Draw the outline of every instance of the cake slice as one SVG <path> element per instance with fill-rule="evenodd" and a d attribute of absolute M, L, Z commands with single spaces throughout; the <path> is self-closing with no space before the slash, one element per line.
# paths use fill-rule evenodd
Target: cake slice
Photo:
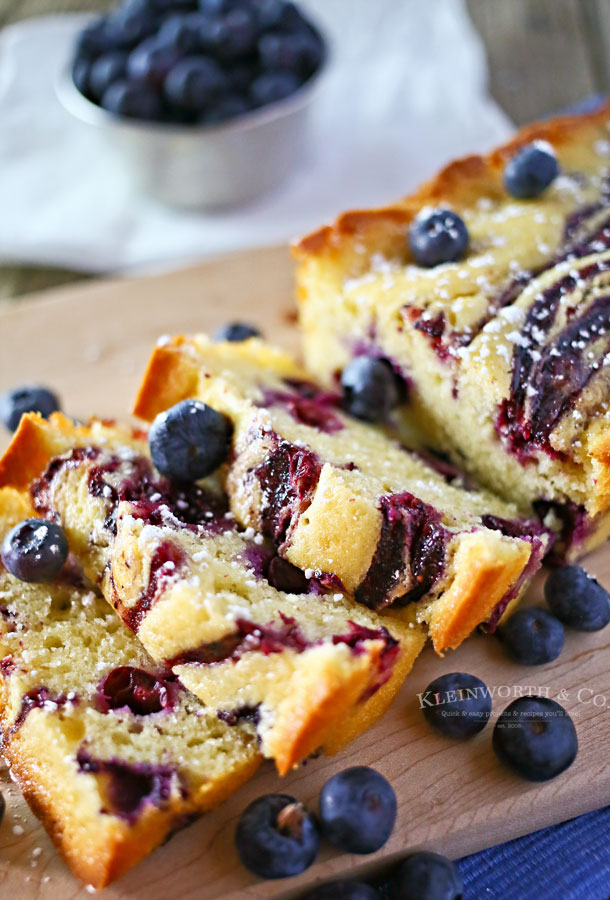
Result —
<path fill-rule="evenodd" d="M 4 754 L 12 775 L 75 875 L 95 888 L 101 888 L 139 862 L 172 833 L 231 794 L 254 773 L 261 759 L 253 727 L 246 722 L 231 728 L 181 686 L 176 677 L 154 663 L 135 638 L 71 564 L 59 578 L 48 584 L 27 584 L 12 577 L 0 563 L 0 722 Z M 34 514 L 28 496 L 10 488 L 0 489 L 0 542 L 14 524 Z"/>
<path fill-rule="evenodd" d="M 136 404 L 136 414 L 148 420 L 184 398 L 195 397 L 230 418 L 234 426 L 232 453 L 226 477 L 231 509 L 241 525 L 259 531 L 272 540 L 280 556 L 331 590 L 344 590 L 359 603 L 379 611 L 390 609 L 427 624 L 437 652 L 456 647 L 477 625 L 486 622 L 492 630 L 510 601 L 516 598 L 539 565 L 548 541 L 538 524 L 521 520 L 515 507 L 490 495 L 463 487 L 452 470 L 402 446 L 375 427 L 358 422 L 342 411 L 338 395 L 319 388 L 291 357 L 255 338 L 241 343 L 213 343 L 203 336 L 165 340 L 154 352 Z"/>
<path fill-rule="evenodd" d="M 263 754 L 274 759 L 281 774 L 320 748 L 332 754 L 375 721 L 386 709 L 426 641 L 425 630 L 415 622 L 384 618 L 348 600 L 339 589 L 323 594 L 319 580 L 308 578 L 274 554 L 273 547 L 252 529 L 240 531 L 216 482 L 175 485 L 153 469 L 144 432 L 99 422 L 80 427 L 58 414 L 47 421 L 36 415 L 26 415 L 0 465 L 0 482 L 29 490 L 37 513 L 62 523 L 72 552 L 152 657 L 170 671 L 226 723 L 252 722 Z"/>
<path fill-rule="evenodd" d="M 453 460 L 497 493 L 518 504 L 524 515 L 533 511 L 559 535 L 553 550 L 557 557 L 575 558 L 606 539 L 610 526 L 610 104 L 591 115 L 547 121 L 524 129 L 509 143 L 486 157 L 474 156 L 454 162 L 412 196 L 382 209 L 348 212 L 295 245 L 298 299 L 307 365 L 325 386 L 335 386 L 352 360 L 365 355 L 386 360 L 403 380 L 404 397 L 393 418 L 416 427 L 423 443 L 451 453 Z M 450 237 L 460 258 L 431 266 L 416 241 L 431 208 L 458 213 L 466 227 Z M 552 177 L 546 188 L 526 183 L 529 177 L 541 175 L 541 159 Z M 533 192 L 538 196 L 522 199 L 513 195 Z"/>

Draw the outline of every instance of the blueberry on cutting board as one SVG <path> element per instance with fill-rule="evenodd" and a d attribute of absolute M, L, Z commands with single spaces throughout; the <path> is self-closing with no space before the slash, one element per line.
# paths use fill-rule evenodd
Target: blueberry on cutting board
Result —
<path fill-rule="evenodd" d="M 242 814 L 235 833 L 235 845 L 242 864 L 250 871 L 262 878 L 275 879 L 293 876 L 302 872 L 312 864 L 318 852 L 320 841 L 319 833 L 314 816 L 300 803 L 290 796 L 281 794 L 270 794 L 261 797 L 251 803 Z"/>
<path fill-rule="evenodd" d="M 533 696 L 518 698 L 508 705 L 496 723 L 493 735 L 493 747 L 500 760 L 524 778 L 536 782 L 550 780 L 565 771 L 575 760 L 578 749 L 578 741 L 575 727 L 569 715 L 561 705 L 549 698 Z"/>
<path fill-rule="evenodd" d="M 16 388 L 0 396 L 0 420 L 9 430 L 14 431 L 18 426 L 22 415 L 28 412 L 37 412 L 46 418 L 53 413 L 60 410 L 60 404 L 57 395 L 48 389 L 41 386 L 32 385 Z"/>
<path fill-rule="evenodd" d="M 483 730 L 489 720 L 492 709 L 492 702 L 489 690 L 483 681 L 475 676 L 467 673 L 449 673 L 439 677 L 429 684 L 422 696 L 423 712 L 426 719 L 434 728 L 450 738 L 462 739 L 471 737 Z"/>
<path fill-rule="evenodd" d="M 213 340 L 217 342 L 225 341 L 239 343 L 253 337 L 261 337 L 260 331 L 255 327 L 247 323 L 241 322 L 232 322 L 220 327 L 213 335 Z"/>
<path fill-rule="evenodd" d="M 596 579 L 579 566 L 569 565 L 552 570 L 545 582 L 545 599 L 554 615 L 570 628 L 585 632 L 593 632 L 603 629 L 610 621 L 610 593 L 598 583 Z"/>
<path fill-rule="evenodd" d="M 563 649 L 565 641 L 565 632 L 560 620 L 544 609 L 536 607 L 518 609 L 498 631 L 498 635 L 502 643 L 512 657 L 518 662 L 525 665 L 541 665 L 552 661 L 559 657 Z"/>
<path fill-rule="evenodd" d="M 388 781 L 376 770 L 362 765 L 343 770 L 330 778 L 323 787 L 320 796 L 320 816 L 325 837 L 332 845 L 345 852 L 360 854 L 373 853 L 385 844 L 393 829 L 397 813 L 397 803 L 394 791 Z"/>

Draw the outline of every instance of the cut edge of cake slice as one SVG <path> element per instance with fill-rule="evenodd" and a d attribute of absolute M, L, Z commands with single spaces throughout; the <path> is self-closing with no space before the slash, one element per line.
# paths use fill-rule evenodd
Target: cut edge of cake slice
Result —
<path fill-rule="evenodd" d="M 253 721 L 264 755 L 273 758 L 281 775 L 319 749 L 332 754 L 375 722 L 388 706 L 426 641 L 426 630 L 414 621 L 379 616 L 344 597 L 342 593 L 286 593 L 273 587 L 261 571 L 267 549 L 255 531 L 239 532 L 216 495 L 210 507 L 201 486 L 182 486 L 175 496 L 171 484 L 154 472 L 142 432 L 98 422 L 78 427 L 57 413 L 47 421 L 32 413 L 24 417 L 0 466 L 0 485 L 15 477 L 31 491 L 38 513 L 61 521 L 73 552 L 126 624 L 136 633 L 149 653 L 227 722 Z"/>
<path fill-rule="evenodd" d="M 452 478 L 447 481 L 425 458 L 404 448 L 374 427 L 352 419 L 341 410 L 337 395 L 322 391 L 292 357 L 255 338 L 241 343 L 215 343 L 200 335 L 166 340 L 154 350 L 135 405 L 135 414 L 149 421 L 170 406 L 189 397 L 200 399 L 230 418 L 234 427 L 233 451 L 226 478 L 231 507 L 239 522 L 271 537 L 280 554 L 302 570 L 334 578 L 359 601 L 378 609 L 409 593 L 416 601 L 405 610 L 427 624 L 437 653 L 458 646 L 477 625 L 488 621 L 492 630 L 507 607 L 520 596 L 540 564 L 549 539 L 537 523 L 521 521 L 517 509 L 490 494 L 462 489 Z M 460 505 L 464 508 L 461 528 L 453 524 Z M 435 561 L 443 572 L 436 580 L 431 570 Z M 378 467 L 382 477 L 368 477 Z M 402 481 L 396 472 L 401 469 L 407 473 Z M 444 504 L 442 517 L 434 506 Z"/>
<path fill-rule="evenodd" d="M 9 574 L 0 562 L 0 725 L 3 737 L 3 753 L 13 778 L 75 876 L 99 890 L 137 864 L 174 832 L 204 812 L 215 808 L 253 775 L 262 760 L 253 729 L 246 723 L 230 729 L 155 664 L 74 566 L 49 584 L 25 584 Z M 27 494 L 7 487 L 0 489 L 0 541 L 14 524 L 35 515 Z M 148 712 L 134 700 L 133 683 L 147 691 Z"/>

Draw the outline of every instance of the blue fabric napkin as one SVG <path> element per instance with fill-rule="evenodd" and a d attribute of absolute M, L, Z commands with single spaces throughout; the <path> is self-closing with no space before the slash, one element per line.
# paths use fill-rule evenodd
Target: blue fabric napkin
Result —
<path fill-rule="evenodd" d="M 610 896 L 610 806 L 463 858 L 457 863 L 464 882 L 464 900 L 607 900 Z"/>

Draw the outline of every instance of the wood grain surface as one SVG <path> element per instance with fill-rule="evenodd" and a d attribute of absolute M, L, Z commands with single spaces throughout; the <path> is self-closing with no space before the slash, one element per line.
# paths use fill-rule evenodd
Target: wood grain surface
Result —
<path fill-rule="evenodd" d="M 495 639 L 476 636 L 442 660 L 426 650 L 385 718 L 338 757 L 313 760 L 281 781 L 267 764 L 246 787 L 221 808 L 178 835 L 101 896 L 110 900 L 216 900 L 303 896 L 304 889 L 320 879 L 375 870 L 415 847 L 426 847 L 457 857 L 610 803 L 610 669 L 608 665 L 610 631 L 592 635 L 568 634 L 566 650 L 553 665 L 527 669 L 508 662 Z M 0 315 L 0 391 L 25 381 L 40 380 L 60 390 L 66 410 L 75 415 L 126 415 L 148 353 L 159 335 L 184 330 L 209 330 L 228 319 L 245 318 L 261 326 L 268 337 L 295 349 L 298 343 L 292 315 L 290 263 L 285 248 L 235 256 L 157 278 L 73 287 L 25 301 Z M 345 856 L 324 848 L 316 865 L 300 877 L 282 882 L 257 882 L 239 866 L 233 847 L 234 826 L 243 807 L 260 794 L 281 789 L 315 806 L 321 785 L 332 773 L 353 764 L 372 764 L 391 780 L 399 797 L 398 824 L 387 846 L 370 858 Z M 483 678 L 494 693 L 494 715 L 498 715 L 518 692 L 539 691 L 559 700 L 573 715 L 581 746 L 576 762 L 568 772 L 545 785 L 532 785 L 503 770 L 491 751 L 491 726 L 469 743 L 454 743 L 433 733 L 424 721 L 417 696 L 435 676 L 448 671 L 469 671 Z M 5 774 L 2 789 L 8 800 L 6 817 L 0 829 L 0 898 L 23 900 L 74 900 L 88 896 L 56 855 L 42 830 Z M 610 557 L 607 546 L 588 558 L 586 566 L 610 587 Z M 542 577 L 531 590 L 527 602 L 540 601 Z"/>

